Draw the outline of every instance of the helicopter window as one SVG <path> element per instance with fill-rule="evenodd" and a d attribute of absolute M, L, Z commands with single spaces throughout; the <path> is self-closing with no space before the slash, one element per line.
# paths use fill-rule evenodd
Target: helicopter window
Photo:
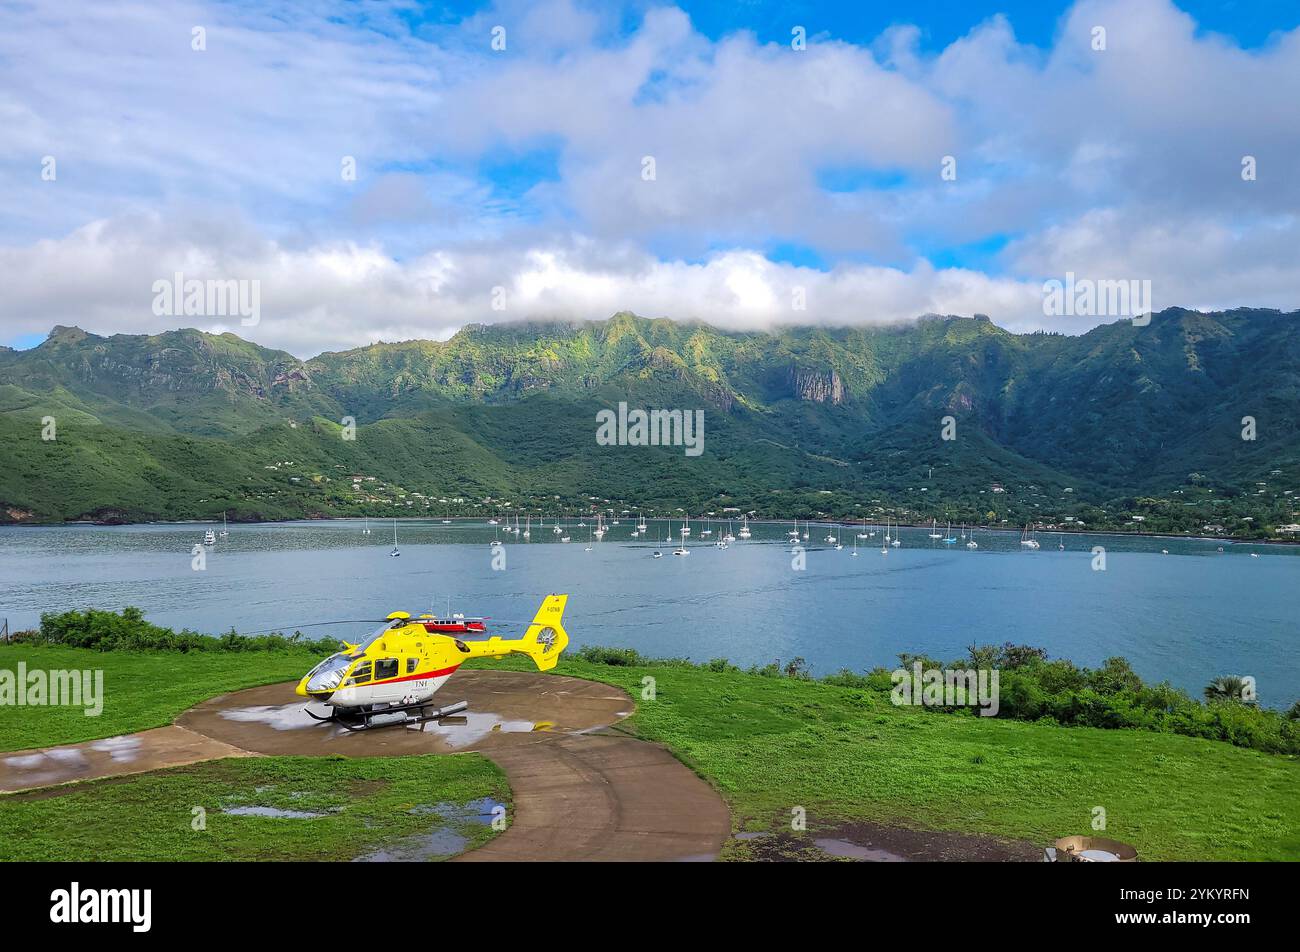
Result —
<path fill-rule="evenodd" d="M 350 664 L 352 659 L 342 653 L 336 653 L 323 661 L 314 668 L 307 677 L 309 691 L 329 692 L 337 689 L 345 671 Z"/>
<path fill-rule="evenodd" d="M 409 674 L 413 673 L 417 670 L 419 662 L 419 658 L 406 658 L 406 673 Z"/>
<path fill-rule="evenodd" d="M 351 677 L 347 680 L 347 685 L 353 685 L 365 683 L 371 681 L 371 670 L 372 666 L 370 661 L 365 661 L 358 665 Z"/>
<path fill-rule="evenodd" d="M 376 680 L 382 680 L 392 678 L 398 676 L 398 671 L 399 663 L 397 659 L 380 659 L 375 662 L 374 668 Z"/>

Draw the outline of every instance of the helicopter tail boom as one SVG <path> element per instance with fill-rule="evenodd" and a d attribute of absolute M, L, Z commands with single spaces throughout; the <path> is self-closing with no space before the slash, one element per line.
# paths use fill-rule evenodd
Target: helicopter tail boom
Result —
<path fill-rule="evenodd" d="M 569 643 L 569 638 L 562 625 L 562 617 L 568 598 L 567 594 L 547 596 L 523 636 L 518 639 L 505 639 L 493 637 L 484 641 L 467 642 L 471 656 L 499 657 L 511 653 L 521 653 L 530 657 L 539 670 L 545 671 L 555 667 L 560 655 Z"/>

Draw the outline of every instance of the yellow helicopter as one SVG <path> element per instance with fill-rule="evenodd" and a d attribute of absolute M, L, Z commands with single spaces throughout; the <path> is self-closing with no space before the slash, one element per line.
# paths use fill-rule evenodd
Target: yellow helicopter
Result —
<path fill-rule="evenodd" d="M 328 657 L 306 674 L 297 685 L 296 694 L 329 704 L 333 711 L 326 717 L 307 710 L 316 720 L 332 721 L 349 730 L 358 731 L 374 727 L 421 723 L 464 710 L 465 702 L 434 709 L 428 702 L 464 661 L 477 657 L 501 657 L 511 653 L 524 653 L 543 671 L 553 668 L 570 640 L 561 623 L 568 594 L 547 595 L 521 639 L 506 639 L 496 636 L 483 640 L 466 641 L 433 631 L 437 620 L 432 614 L 415 617 L 401 610 L 388 615 L 384 625 L 359 644 L 344 643 L 344 649 Z"/>

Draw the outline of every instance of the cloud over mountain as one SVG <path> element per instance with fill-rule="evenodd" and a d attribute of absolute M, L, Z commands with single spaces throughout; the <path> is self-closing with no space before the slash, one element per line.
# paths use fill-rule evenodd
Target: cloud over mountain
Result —
<path fill-rule="evenodd" d="M 240 4 L 6 6 L 0 13 L 0 210 L 0 338 L 11 340 L 69 322 L 100 331 L 149 331 L 176 324 L 150 311 L 152 282 L 172 275 L 260 281 L 263 319 L 243 334 L 298 353 L 399 337 L 444 337 L 468 321 L 604 316 L 620 308 L 735 327 L 896 321 L 927 312 L 988 313 L 1007 327 L 1079 331 L 1110 316 L 1068 323 L 1042 315 L 1042 282 L 1069 272 L 1101 279 L 1151 279 L 1157 307 L 1294 306 L 1300 287 L 1294 261 L 1300 186 L 1289 170 L 1300 147 L 1300 31 L 1279 34 L 1257 49 L 1203 30 L 1168 0 L 1082 0 L 1067 10 L 1046 47 L 1017 39 L 1015 17 L 994 16 L 939 50 L 923 46 L 918 29 L 899 25 L 867 40 L 837 38 L 833 16 L 796 51 L 786 35 L 706 34 L 687 11 L 669 5 L 615 9 L 558 2 L 508 3 L 460 17 L 422 18 L 414 8 L 325 3 L 280 18 Z M 215 330 L 230 326 L 212 315 L 189 323 Z M 505 27 L 506 50 L 491 49 L 495 26 Z M 955 179 L 941 177 L 945 156 L 955 160 Z"/>

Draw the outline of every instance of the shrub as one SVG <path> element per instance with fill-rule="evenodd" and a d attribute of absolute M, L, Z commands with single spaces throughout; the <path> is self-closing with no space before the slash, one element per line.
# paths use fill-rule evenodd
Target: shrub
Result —
<path fill-rule="evenodd" d="M 314 642 L 303 639 L 299 631 L 288 637 L 278 634 L 254 636 L 241 635 L 233 630 L 217 638 L 186 629 L 179 632 L 147 622 L 139 608 L 127 607 L 120 612 L 93 610 L 42 614 L 40 630 L 25 634 L 24 641 L 28 643 L 84 648 L 101 651 L 169 651 L 174 652 L 290 650 L 320 652 L 330 650 L 334 642 L 329 639 Z"/>

